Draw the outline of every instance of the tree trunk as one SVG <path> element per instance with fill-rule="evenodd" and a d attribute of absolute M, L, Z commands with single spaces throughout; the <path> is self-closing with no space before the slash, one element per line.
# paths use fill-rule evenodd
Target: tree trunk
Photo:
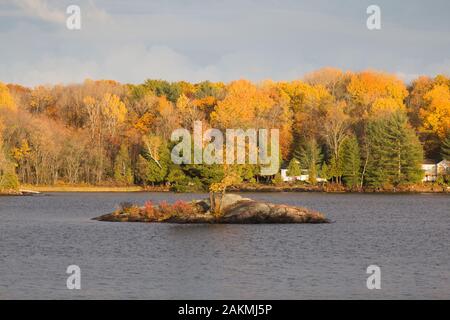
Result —
<path fill-rule="evenodd" d="M 222 201 L 224 197 L 226 191 L 226 187 L 224 187 L 222 192 L 220 201 L 218 205 L 218 209 L 217 212 L 218 210 L 217 214 L 219 215 L 221 214 L 222 206 Z"/>
<path fill-rule="evenodd" d="M 369 149 L 367 145 L 366 147 L 366 155 L 365 162 L 363 168 L 363 170 L 361 176 L 360 188 L 362 189 L 363 186 L 365 173 L 368 162 L 369 156 Z"/>
<path fill-rule="evenodd" d="M 210 203 L 210 209 L 213 214 L 215 214 L 215 199 L 214 192 L 210 191 L 209 193 Z"/>

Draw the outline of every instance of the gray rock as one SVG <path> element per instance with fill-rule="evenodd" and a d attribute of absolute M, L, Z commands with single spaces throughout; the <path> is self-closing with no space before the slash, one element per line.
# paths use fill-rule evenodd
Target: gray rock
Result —
<path fill-rule="evenodd" d="M 228 210 L 227 209 L 235 204 L 240 201 L 251 201 L 251 199 L 242 197 L 242 196 L 235 194 L 225 194 L 223 198 L 221 200 L 221 209 L 224 211 Z"/>
<path fill-rule="evenodd" d="M 220 220 L 224 223 L 314 223 L 329 222 L 320 213 L 299 207 L 292 207 L 284 205 L 280 205 L 274 204 L 257 202 L 252 200 L 244 200 L 235 203 L 234 205 L 227 208 Z"/>

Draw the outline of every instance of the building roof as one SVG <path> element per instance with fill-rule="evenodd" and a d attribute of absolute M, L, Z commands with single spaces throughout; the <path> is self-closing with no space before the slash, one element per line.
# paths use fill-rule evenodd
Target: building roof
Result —
<path fill-rule="evenodd" d="M 423 164 L 437 164 L 437 161 L 436 161 L 432 159 L 424 159 L 422 163 Z"/>

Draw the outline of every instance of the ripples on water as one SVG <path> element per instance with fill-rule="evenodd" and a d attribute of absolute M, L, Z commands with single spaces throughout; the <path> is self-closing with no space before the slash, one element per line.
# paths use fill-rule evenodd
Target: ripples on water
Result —
<path fill-rule="evenodd" d="M 204 196 L 196 194 L 146 193 L 53 193 L 31 197 L 0 197 L 0 299 L 94 298 L 143 299 L 307 299 L 315 298 L 334 299 L 450 298 L 450 196 L 437 194 L 420 195 L 288 193 L 271 193 L 245 194 L 253 198 L 273 202 L 304 206 L 324 212 L 335 223 L 314 225 L 188 225 L 98 222 L 90 219 L 110 211 L 123 200 L 142 204 L 150 198 L 154 201 L 198 198 Z M 371 263 L 381 266 L 382 290 L 367 290 L 366 285 L 366 269 Z M 66 290 L 66 267 L 72 263 L 81 267 L 81 290 Z"/>

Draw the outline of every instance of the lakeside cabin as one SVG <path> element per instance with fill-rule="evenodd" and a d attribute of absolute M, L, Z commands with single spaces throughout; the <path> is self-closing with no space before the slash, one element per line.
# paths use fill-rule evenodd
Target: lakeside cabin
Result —
<path fill-rule="evenodd" d="M 446 174 L 450 169 L 450 161 L 446 160 L 443 160 L 439 162 L 437 162 L 433 160 L 428 159 L 427 158 L 422 165 L 422 169 L 425 173 L 423 178 L 422 181 L 425 182 L 433 182 L 437 180 L 438 175 Z"/>
<path fill-rule="evenodd" d="M 288 169 L 286 168 L 282 168 L 280 172 L 282 180 L 285 182 L 298 181 L 308 181 L 309 179 L 309 177 L 308 170 L 301 170 L 301 175 L 299 176 L 288 176 L 287 173 Z M 316 179 L 317 182 L 326 182 L 326 179 L 325 179 L 318 177 Z"/>

